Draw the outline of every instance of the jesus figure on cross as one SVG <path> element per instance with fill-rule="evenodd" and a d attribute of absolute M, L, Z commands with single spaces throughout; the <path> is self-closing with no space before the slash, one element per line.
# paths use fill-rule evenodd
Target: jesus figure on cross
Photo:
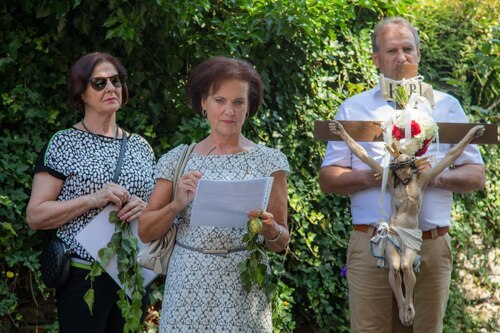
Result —
<path fill-rule="evenodd" d="M 426 158 L 418 160 L 414 156 L 401 153 L 394 144 L 386 147 L 394 158 L 390 164 L 390 174 L 386 182 L 391 192 L 391 207 L 392 211 L 389 220 L 389 224 L 383 222 L 377 230 L 377 234 L 374 238 L 382 238 L 385 257 L 389 263 L 389 282 L 398 303 L 400 321 L 406 326 L 412 326 L 415 315 L 413 300 L 413 292 L 416 279 L 413 266 L 422 242 L 422 233 L 418 228 L 418 216 L 422 204 L 423 192 L 432 179 L 458 158 L 468 144 L 473 140 L 483 135 L 485 131 L 484 126 L 478 125 L 468 131 L 461 141 L 456 145 L 432 168 L 424 167 Z M 350 136 L 339 122 L 335 120 L 329 123 L 330 132 L 340 137 L 354 154 L 377 174 L 382 175 L 383 167 L 367 153 L 365 149 Z M 403 295 L 402 286 L 403 281 L 405 288 L 405 295 Z"/>

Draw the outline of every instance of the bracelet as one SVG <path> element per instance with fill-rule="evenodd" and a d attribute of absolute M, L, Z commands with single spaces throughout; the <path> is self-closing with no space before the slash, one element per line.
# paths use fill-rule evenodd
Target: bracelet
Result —
<path fill-rule="evenodd" d="M 265 241 L 271 243 L 277 242 L 282 234 L 283 230 L 279 224 L 278 223 L 279 231 L 276 237 L 272 239 L 268 239 L 264 237 Z"/>

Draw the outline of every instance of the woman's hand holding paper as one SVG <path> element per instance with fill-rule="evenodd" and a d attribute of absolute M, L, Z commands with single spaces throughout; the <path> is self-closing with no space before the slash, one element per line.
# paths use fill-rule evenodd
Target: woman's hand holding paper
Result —
<path fill-rule="evenodd" d="M 175 201 L 181 209 L 182 209 L 188 205 L 193 201 L 198 183 L 202 176 L 201 172 L 195 171 L 191 171 L 182 176 L 179 181 L 177 185 Z"/>

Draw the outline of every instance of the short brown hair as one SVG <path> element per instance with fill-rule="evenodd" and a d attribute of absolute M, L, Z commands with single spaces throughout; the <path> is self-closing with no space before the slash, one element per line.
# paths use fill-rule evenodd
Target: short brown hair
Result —
<path fill-rule="evenodd" d="M 122 105 L 127 103 L 129 95 L 127 86 L 126 84 L 127 72 L 118 59 L 108 54 L 99 52 L 93 52 L 85 55 L 78 59 L 72 66 L 70 70 L 68 88 L 70 103 L 77 109 L 84 112 L 85 105 L 81 97 L 85 90 L 89 79 L 93 72 L 95 67 L 100 63 L 105 62 L 109 62 L 114 65 L 119 75 L 122 82 Z"/>
<path fill-rule="evenodd" d="M 223 81 L 231 79 L 237 79 L 249 83 L 249 110 L 248 108 L 249 116 L 253 116 L 258 110 L 262 102 L 263 96 L 263 86 L 262 81 L 259 75 L 252 65 L 248 62 L 227 57 L 217 56 L 208 59 L 195 67 L 190 76 L 186 87 L 187 93 L 188 103 L 195 112 L 202 115 L 201 104 L 202 99 L 207 98 L 211 91 L 216 91 Z"/>
<path fill-rule="evenodd" d="M 391 25 L 397 25 L 406 27 L 410 30 L 414 37 L 415 41 L 416 48 L 419 49 L 420 45 L 420 40 L 418 32 L 411 24 L 410 22 L 405 19 L 401 17 L 388 17 L 377 23 L 375 27 L 371 37 L 372 45 L 372 52 L 377 52 L 378 50 L 377 38 L 379 37 L 380 33 L 386 26 Z"/>

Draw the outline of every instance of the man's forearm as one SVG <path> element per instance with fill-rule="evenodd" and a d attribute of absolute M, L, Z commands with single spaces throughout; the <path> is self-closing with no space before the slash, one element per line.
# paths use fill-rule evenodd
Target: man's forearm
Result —
<path fill-rule="evenodd" d="M 483 165 L 477 164 L 465 164 L 455 168 L 441 172 L 431 183 L 432 186 L 458 193 L 466 193 L 482 189 L 485 183 L 485 170 Z"/>
<path fill-rule="evenodd" d="M 322 191 L 329 194 L 348 195 L 371 187 L 380 185 L 380 181 L 376 181 L 372 170 L 350 170 L 352 169 L 336 166 L 330 166 L 321 168 L 319 176 L 319 183 Z"/>

